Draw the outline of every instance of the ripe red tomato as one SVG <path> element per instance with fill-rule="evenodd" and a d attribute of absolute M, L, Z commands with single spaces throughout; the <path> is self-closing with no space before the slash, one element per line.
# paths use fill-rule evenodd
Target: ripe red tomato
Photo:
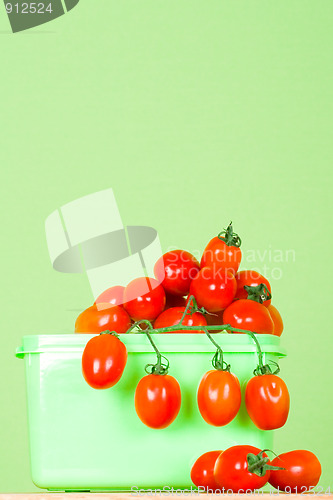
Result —
<path fill-rule="evenodd" d="M 253 270 L 245 270 L 238 272 L 235 276 L 237 284 L 237 290 L 236 294 L 235 299 L 248 299 L 248 294 L 244 287 L 245 286 L 256 286 L 262 283 L 266 285 L 270 293 L 271 292 L 271 288 L 270 284 L 267 279 L 258 272 Z M 263 305 L 267 307 L 270 305 L 271 301 L 270 299 L 263 302 Z"/>
<path fill-rule="evenodd" d="M 135 393 L 135 408 L 138 415 L 142 422 L 149 427 L 157 429 L 161 429 L 170 425 L 175 419 L 179 412 L 181 404 L 181 393 L 178 381 L 173 377 L 169 375 L 149 374 L 141 379 L 138 384 Z"/>
<path fill-rule="evenodd" d="M 274 324 L 274 329 L 273 334 L 277 336 L 281 336 L 284 327 L 282 318 L 278 310 L 272 304 L 268 306 L 268 310 L 270 314 Z"/>
<path fill-rule="evenodd" d="M 185 310 L 185 307 L 173 307 L 162 312 L 157 318 L 154 323 L 154 329 L 163 328 L 175 325 L 179 323 L 183 314 Z M 202 325 L 206 326 L 207 322 L 204 315 L 198 312 L 191 313 L 187 313 L 182 323 L 187 326 L 197 326 Z M 205 333 L 201 330 L 188 331 L 184 330 L 180 330 L 171 333 Z"/>
<path fill-rule="evenodd" d="M 234 298 L 237 288 L 236 281 L 233 275 L 229 272 L 222 270 L 216 272 L 213 268 L 204 266 L 192 281 L 190 288 L 190 295 L 194 296 L 199 307 L 204 307 L 207 311 L 212 313 L 220 311 L 229 306 Z"/>
<path fill-rule="evenodd" d="M 108 303 L 114 305 L 122 305 L 124 302 L 123 298 L 125 287 L 121 286 L 114 286 L 107 289 L 98 296 L 95 301 L 96 304 L 103 303 Z"/>
<path fill-rule="evenodd" d="M 223 319 L 224 324 L 230 324 L 232 327 L 252 331 L 256 333 L 273 334 L 274 328 L 274 324 L 268 309 L 263 305 L 253 300 L 243 299 L 235 301 L 224 310 Z"/>
<path fill-rule="evenodd" d="M 131 321 L 129 316 L 123 307 L 119 306 L 111 306 L 109 304 L 95 304 L 82 312 L 75 321 L 75 333 L 100 333 L 105 330 L 114 331 L 118 333 L 125 333 L 129 328 L 131 324 Z"/>
<path fill-rule="evenodd" d="M 108 333 L 103 333 L 94 337 L 87 342 L 82 357 L 82 373 L 87 383 L 92 387 L 96 389 L 106 389 L 115 385 L 121 377 L 125 367 L 127 359 L 127 351 L 125 346 L 115 335 Z"/>
<path fill-rule="evenodd" d="M 238 413 L 241 403 L 241 390 L 238 378 L 233 374 L 226 370 L 218 370 L 214 369 L 207 372 L 203 377 L 199 385 L 197 397 L 198 407 L 202 417 L 208 424 L 216 426 L 224 426 L 233 420 Z"/>
<path fill-rule="evenodd" d="M 240 247 L 240 238 L 233 232 L 231 222 L 227 229 L 211 240 L 206 247 L 201 258 L 200 267 L 213 267 L 215 270 L 222 269 L 229 271 L 235 274 L 239 267 L 242 255 Z"/>
<path fill-rule="evenodd" d="M 176 250 L 165 253 L 156 263 L 154 269 L 154 273 L 159 282 L 161 282 L 164 288 L 167 293 L 181 296 L 188 295 L 189 290 L 192 279 L 196 276 L 200 269 L 199 263 L 195 257 L 189 252 L 182 250 Z"/>
<path fill-rule="evenodd" d="M 204 487 L 206 491 L 209 489 L 214 491 L 220 488 L 214 477 L 214 469 L 216 461 L 218 457 L 222 452 L 222 450 L 213 451 L 207 452 L 200 456 L 195 462 L 192 467 L 191 472 L 191 479 L 194 484 L 198 487 Z"/>
<path fill-rule="evenodd" d="M 143 319 L 151 321 L 155 319 L 163 310 L 165 306 L 166 299 L 164 289 L 156 279 L 143 277 L 132 280 L 126 287 L 124 293 L 124 306 L 130 317 L 136 321 Z"/>
<path fill-rule="evenodd" d="M 249 466 L 247 458 L 248 454 L 258 455 L 260 452 L 259 448 L 247 445 L 236 445 L 222 452 L 217 459 L 215 464 L 214 475 L 217 482 L 220 486 L 226 490 L 230 490 L 236 493 L 245 493 L 246 490 L 251 491 L 262 488 L 267 482 L 270 476 L 270 472 L 268 469 L 262 477 L 259 476 L 253 472 L 249 472 L 248 468 Z M 264 453 L 262 453 L 263 458 L 268 456 Z"/>
<path fill-rule="evenodd" d="M 303 493 L 318 484 L 321 474 L 321 465 L 317 457 L 312 452 L 305 450 L 294 450 L 280 455 L 274 459 L 271 463 L 274 466 L 282 467 L 286 470 L 281 470 L 271 471 L 271 473 L 269 481 L 272 486 L 280 490 L 290 493 Z"/>
<path fill-rule="evenodd" d="M 288 389 L 284 381 L 276 375 L 272 374 L 267 374 L 263 375 L 258 375 L 250 379 L 246 386 L 245 395 L 245 402 L 248 413 L 251 419 L 258 428 L 264 430 L 276 429 L 282 427 L 285 423 L 288 417 L 290 404 L 290 399 Z"/>

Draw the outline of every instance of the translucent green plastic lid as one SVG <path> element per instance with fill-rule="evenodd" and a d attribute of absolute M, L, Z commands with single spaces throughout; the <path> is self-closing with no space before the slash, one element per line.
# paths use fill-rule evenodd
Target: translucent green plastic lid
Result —
<path fill-rule="evenodd" d="M 56 334 L 54 335 L 32 335 L 24 336 L 22 340 L 22 345 L 16 351 L 16 356 L 22 358 L 27 354 L 39 353 L 74 352 L 82 351 L 89 339 L 96 335 L 86 334 Z M 158 347 L 163 352 L 178 352 L 182 353 L 187 352 L 191 353 L 196 352 L 214 352 L 215 348 L 208 338 L 205 334 L 151 334 Z M 256 352 L 256 346 L 253 340 L 247 334 L 238 334 L 218 333 L 213 335 L 213 339 L 220 345 L 224 352 Z M 135 334 L 120 334 L 119 337 L 126 346 L 129 352 L 151 352 L 152 348 L 147 336 L 143 333 L 137 333 Z M 260 344 L 262 351 L 268 353 L 275 353 L 281 357 L 285 356 L 286 352 L 284 348 L 280 346 L 280 338 L 274 335 L 258 334 L 256 336 Z"/>

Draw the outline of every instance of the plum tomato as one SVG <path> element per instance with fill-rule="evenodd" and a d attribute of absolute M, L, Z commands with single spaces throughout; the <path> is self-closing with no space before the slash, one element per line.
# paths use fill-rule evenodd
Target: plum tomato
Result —
<path fill-rule="evenodd" d="M 204 487 L 207 493 L 207 490 L 213 490 L 214 492 L 220 488 L 214 477 L 214 471 L 215 463 L 218 457 L 222 452 L 222 450 L 217 450 L 215 451 L 210 451 L 203 454 L 195 461 L 191 469 L 191 479 L 194 484 L 199 488 Z"/>
<path fill-rule="evenodd" d="M 169 327 L 175 325 L 179 323 L 185 310 L 185 307 L 173 307 L 162 312 L 157 318 L 154 323 L 154 329 Z M 207 322 L 204 315 L 198 312 L 191 313 L 187 311 L 187 313 L 183 320 L 182 324 L 185 326 L 197 326 L 201 325 L 206 326 Z M 188 333 L 192 334 L 199 333 L 204 333 L 203 330 L 196 330 L 192 331 L 182 330 L 171 332 L 172 333 Z"/>
<path fill-rule="evenodd" d="M 138 384 L 135 393 L 135 409 L 140 419 L 146 426 L 157 429 L 161 429 L 170 425 L 175 419 L 179 412 L 181 404 L 181 391 L 178 381 L 170 375 L 150 374 L 143 377 Z"/>
<path fill-rule="evenodd" d="M 316 455 L 309 451 L 305 450 L 294 450 L 280 455 L 272 460 L 271 464 L 286 469 L 271 471 L 269 482 L 272 486 L 282 491 L 286 491 L 288 493 L 294 493 L 301 494 L 313 488 L 318 484 L 321 474 L 321 465 Z"/>
<path fill-rule="evenodd" d="M 223 324 L 230 324 L 232 327 L 251 331 L 260 334 L 273 334 L 274 330 L 274 324 L 267 307 L 253 300 L 243 299 L 235 301 L 224 310 L 223 317 Z"/>
<path fill-rule="evenodd" d="M 144 319 L 151 321 L 155 319 L 164 309 L 166 301 L 165 291 L 160 283 L 156 280 L 152 278 L 141 277 L 133 280 L 126 287 L 124 293 L 124 307 L 132 319 L 136 321 Z"/>
<path fill-rule="evenodd" d="M 226 370 L 219 370 L 215 369 L 207 372 L 200 381 L 197 396 L 198 407 L 201 415 L 208 424 L 215 426 L 224 426 L 233 420 L 238 413 L 241 403 L 241 390 L 238 378 L 233 374 Z"/>
<path fill-rule="evenodd" d="M 108 288 L 104 291 L 96 298 L 95 302 L 96 304 L 103 303 L 108 303 L 112 305 L 122 305 L 124 302 L 123 298 L 124 294 L 125 287 L 119 285 Z"/>
<path fill-rule="evenodd" d="M 90 339 L 85 346 L 82 358 L 82 373 L 87 383 L 92 387 L 96 389 L 106 389 L 112 387 L 120 380 L 126 364 L 127 358 L 127 349 L 117 336 L 109 332 L 105 332 Z"/>
<path fill-rule="evenodd" d="M 268 306 L 268 310 L 270 314 L 274 324 L 274 329 L 273 334 L 277 336 L 281 336 L 282 333 L 284 328 L 283 321 L 281 316 L 279 312 L 276 308 L 276 307 L 271 304 Z"/>
<path fill-rule="evenodd" d="M 288 418 L 290 403 L 290 398 L 288 389 L 284 381 L 278 376 L 272 373 L 268 373 L 263 375 L 257 375 L 251 378 L 246 385 L 245 394 L 245 402 L 247 411 L 251 419 L 258 428 L 262 430 L 270 430 L 279 428 L 283 426 Z"/>
<path fill-rule="evenodd" d="M 156 263 L 154 269 L 154 273 L 157 280 L 161 283 L 168 294 L 183 296 L 188 294 L 192 279 L 196 276 L 200 269 L 199 263 L 195 257 L 190 253 L 184 250 L 174 250 L 164 254 Z"/>
<path fill-rule="evenodd" d="M 253 458 L 259 457 L 267 458 L 266 454 L 255 447 L 248 445 L 236 445 L 222 452 L 216 460 L 214 471 L 214 477 L 220 487 L 226 490 L 230 490 L 235 493 L 245 493 L 262 488 L 266 484 L 270 477 L 270 470 L 262 470 L 262 476 L 257 475 L 254 471 L 249 470 L 250 466 L 248 461 L 250 453 Z M 268 460 L 266 464 L 270 464 Z"/>
<path fill-rule="evenodd" d="M 131 322 L 129 315 L 122 306 L 111 306 L 109 304 L 94 304 L 81 313 L 76 320 L 75 325 L 75 333 L 100 333 L 105 330 L 114 331 L 118 333 L 124 333 L 129 329 Z"/>
<path fill-rule="evenodd" d="M 231 304 L 236 293 L 237 286 L 235 278 L 232 273 L 224 270 L 219 270 L 217 271 L 210 267 L 203 267 L 192 281 L 189 294 L 194 296 L 199 307 L 204 307 L 209 312 L 213 313 L 221 311 Z"/>
<path fill-rule="evenodd" d="M 241 241 L 238 235 L 233 232 L 232 223 L 230 223 L 227 229 L 223 231 L 217 236 L 210 240 L 203 253 L 200 264 L 200 268 L 207 267 L 213 267 L 215 270 L 222 269 L 226 270 L 235 274 L 239 267 L 241 261 L 242 253 L 240 247 Z"/>

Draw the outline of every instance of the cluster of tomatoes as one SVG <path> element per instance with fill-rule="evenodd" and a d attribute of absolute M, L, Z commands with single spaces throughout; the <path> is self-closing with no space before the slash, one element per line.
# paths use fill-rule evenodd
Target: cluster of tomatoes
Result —
<path fill-rule="evenodd" d="M 213 369 L 204 374 L 199 384 L 197 395 L 197 403 L 201 415 L 208 424 L 215 426 L 226 425 L 234 419 L 241 405 L 241 392 L 240 383 L 223 359 L 223 351 L 208 332 L 224 331 L 251 335 L 257 346 L 259 363 L 245 390 L 245 403 L 249 416 L 257 427 L 264 430 L 275 429 L 285 425 L 289 411 L 289 392 L 283 380 L 269 366 L 263 364 L 260 345 L 254 333 L 280 335 L 283 330 L 281 315 L 271 303 L 271 286 L 267 279 L 256 271 L 238 271 L 241 259 L 240 239 L 229 224 L 228 228 L 210 241 L 204 251 L 200 262 L 191 254 L 183 250 L 176 250 L 165 253 L 156 263 L 154 269 L 155 278 L 140 277 L 130 282 L 126 287 L 114 286 L 106 290 L 98 297 L 93 305 L 81 313 L 75 322 L 75 332 L 80 333 L 100 333 L 87 342 L 82 358 L 82 371 L 87 384 L 96 389 L 106 389 L 112 387 L 120 380 L 127 361 L 127 351 L 117 334 L 137 331 L 146 334 L 157 355 L 156 364 L 146 366 L 147 375 L 140 380 L 135 391 L 135 409 L 142 422 L 151 428 L 162 429 L 171 424 L 178 415 L 181 405 L 181 390 L 178 381 L 168 373 L 169 364 L 167 359 L 161 355 L 150 334 L 181 333 L 206 334 L 217 348 L 213 361 Z M 237 491 L 244 486 L 259 488 L 268 481 L 270 473 L 270 482 L 286 471 L 275 470 L 274 460 L 270 464 L 266 454 L 252 447 L 237 446 L 225 451 L 211 452 L 200 457 L 192 469 L 192 480 L 198 486 L 205 486 L 204 478 L 214 481 L 213 489 L 220 487 Z M 234 484 L 230 478 L 230 465 L 235 464 Z M 211 464 L 210 474 L 204 470 L 208 456 Z M 249 478 L 248 482 L 242 482 L 240 473 Z M 201 471 L 202 476 L 198 479 L 196 471 Z"/>
<path fill-rule="evenodd" d="M 75 332 L 80 333 L 99 333 L 105 330 L 127 333 L 133 321 L 148 320 L 154 323 L 154 328 L 158 329 L 178 324 L 184 312 L 189 296 L 195 297 L 198 309 L 189 311 L 181 323 L 185 326 L 206 326 L 226 324 L 239 329 L 247 329 L 257 333 L 273 334 L 280 336 L 283 330 L 283 323 L 279 312 L 271 303 L 271 286 L 267 279 L 255 270 L 238 271 L 241 260 L 240 238 L 233 231 L 231 223 L 227 229 L 211 240 L 205 248 L 200 262 L 190 253 L 184 250 L 176 250 L 165 253 L 156 263 L 154 269 L 155 278 L 140 277 L 133 280 L 125 287 L 116 285 L 109 288 L 100 294 L 95 303 L 80 314 L 75 323 Z M 174 333 L 203 333 L 199 330 L 179 330 Z"/>
<path fill-rule="evenodd" d="M 152 329 L 156 333 L 205 333 L 211 338 L 207 329 L 216 329 L 222 319 L 228 318 L 227 329 L 243 332 L 244 325 L 258 333 L 281 333 L 281 327 L 275 325 L 269 311 L 271 286 L 268 281 L 258 273 L 243 271 L 237 273 L 241 257 L 240 240 L 229 225 L 225 231 L 210 241 L 203 253 L 200 265 L 191 253 L 180 250 L 168 252 L 157 261 L 154 270 L 156 278 L 136 278 L 124 288 L 118 286 L 109 288 L 96 299 L 95 303 L 78 317 L 75 327 L 76 332 L 105 333 L 91 339 L 87 344 L 82 357 L 82 369 L 84 377 L 88 384 L 97 389 L 109 388 L 116 384 L 122 375 L 127 359 L 127 347 L 117 338 L 117 333 L 129 332 L 137 325 L 145 331 L 158 355 L 157 363 L 149 367 L 148 375 L 140 380 L 135 393 L 135 408 L 140 419 L 148 426 L 154 428 L 165 428 L 175 420 L 181 407 L 181 391 L 178 381 L 168 374 L 168 362 L 163 364 L 161 356 L 149 333 Z M 204 420 L 210 425 L 219 426 L 226 425 L 234 419 L 241 405 L 241 388 L 237 377 L 230 370 L 230 366 L 223 362 L 223 354 L 220 348 L 213 360 L 214 369 L 204 375 L 199 385 L 197 396 L 198 408 Z M 258 374 L 248 382 L 245 393 L 245 401 L 249 416 L 259 429 L 273 429 L 283 426 L 287 419 L 289 410 L 289 392 L 283 380 L 271 371 L 270 367 L 261 363 L 258 368 Z M 178 306 L 165 308 L 166 304 Z"/>
<path fill-rule="evenodd" d="M 265 451 L 261 451 L 257 448 L 249 445 L 239 445 L 230 447 L 224 451 L 218 450 L 205 453 L 196 460 L 191 470 L 191 481 L 202 491 L 209 493 L 249 493 L 263 487 L 267 482 L 279 490 L 289 493 L 303 493 L 313 488 L 318 484 L 321 474 L 321 466 L 319 460 L 312 452 L 305 450 L 296 450 L 281 454 L 270 461 Z"/>

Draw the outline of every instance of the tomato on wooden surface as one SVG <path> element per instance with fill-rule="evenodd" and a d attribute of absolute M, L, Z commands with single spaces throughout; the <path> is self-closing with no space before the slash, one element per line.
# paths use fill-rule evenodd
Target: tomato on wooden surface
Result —
<path fill-rule="evenodd" d="M 210 267 L 203 267 L 192 281 L 190 288 L 190 295 L 194 296 L 199 307 L 204 307 L 209 312 L 213 313 L 221 311 L 231 304 L 236 293 L 237 286 L 236 281 L 232 273 L 224 270 L 216 271 Z"/>
<path fill-rule="evenodd" d="M 214 469 L 216 461 L 218 457 L 222 452 L 222 450 L 217 450 L 215 451 L 210 451 L 203 454 L 196 460 L 191 469 L 191 479 L 195 486 L 200 487 L 204 487 L 206 491 L 209 489 L 214 491 L 220 488 L 215 479 L 214 474 Z"/>
<path fill-rule="evenodd" d="M 268 310 L 270 314 L 274 324 L 274 329 L 273 334 L 277 336 L 281 336 L 282 333 L 284 328 L 282 317 L 276 307 L 271 304 L 268 306 Z"/>
<path fill-rule="evenodd" d="M 230 223 L 227 229 L 222 232 L 211 240 L 206 247 L 201 258 L 200 267 L 213 267 L 215 270 L 222 269 L 229 271 L 235 274 L 239 267 L 241 261 L 242 253 L 240 247 L 241 241 L 238 235 L 233 232 L 232 223 Z"/>
<path fill-rule="evenodd" d="M 170 294 L 183 296 L 188 294 L 190 286 L 192 280 L 200 270 L 199 262 L 197 260 L 192 254 L 184 250 L 174 250 L 164 254 L 156 263 L 154 269 L 154 273 L 159 282 L 161 282 L 166 292 Z"/>
<path fill-rule="evenodd" d="M 238 445 L 227 449 L 220 454 L 216 461 L 214 472 L 215 479 L 221 488 L 225 488 L 225 490 L 230 490 L 236 493 L 245 493 L 246 490 L 251 491 L 262 488 L 267 482 L 270 476 L 270 470 L 262 470 L 263 475 L 259 476 L 255 473 L 249 471 L 248 455 L 250 454 L 254 457 L 262 456 L 268 458 L 266 454 L 262 452 L 258 448 L 247 445 Z M 266 464 L 270 464 L 268 460 Z"/>
<path fill-rule="evenodd" d="M 123 286 L 118 285 L 109 288 L 104 291 L 96 298 L 95 302 L 96 304 L 103 303 L 108 303 L 112 305 L 122 305 L 124 302 L 123 298 L 124 294 L 125 287 Z"/>
<path fill-rule="evenodd" d="M 75 325 L 75 333 L 100 333 L 105 330 L 114 331 L 118 333 L 124 333 L 129 329 L 131 322 L 129 315 L 122 306 L 111 306 L 109 304 L 94 304 L 81 313 L 76 320 Z"/>
<path fill-rule="evenodd" d="M 303 493 L 314 487 L 318 484 L 322 472 L 320 462 L 314 453 L 306 450 L 294 450 L 280 455 L 272 460 L 272 465 L 282 467 L 286 470 L 281 470 L 271 471 L 269 482 L 272 486 L 282 491 L 285 491 L 289 493 Z"/>
<path fill-rule="evenodd" d="M 169 375 L 149 374 L 142 378 L 138 384 L 135 393 L 135 407 L 137 414 L 143 423 L 149 427 L 157 429 L 161 429 L 170 425 L 175 419 L 179 412 L 181 404 L 181 391 L 178 381 L 173 377 Z"/>
<path fill-rule="evenodd" d="M 253 300 L 241 299 L 234 302 L 226 308 L 223 314 L 223 324 L 229 324 L 233 327 L 245 330 L 249 330 L 261 334 L 273 334 L 274 330 L 274 324 L 267 307 Z"/>
<path fill-rule="evenodd" d="M 263 276 L 259 272 L 252 270 L 245 270 L 237 272 L 235 277 L 237 284 L 237 290 L 236 294 L 235 299 L 248 299 L 248 292 L 244 288 L 244 286 L 249 286 L 253 287 L 262 283 L 266 285 L 270 293 L 271 291 L 271 287 L 269 281 Z M 271 304 L 271 299 L 263 301 L 263 305 L 267 307 Z"/>
<path fill-rule="evenodd" d="M 173 307 L 162 312 L 157 318 L 154 323 L 154 329 L 163 328 L 175 325 L 179 323 L 185 310 L 185 307 Z M 182 322 L 183 325 L 188 326 L 197 326 L 201 325 L 206 326 L 207 322 L 204 315 L 198 312 L 192 313 L 188 311 Z M 195 330 L 191 331 L 183 330 L 172 332 L 169 333 L 204 333 L 203 330 Z"/>
<path fill-rule="evenodd" d="M 246 386 L 245 393 L 245 402 L 248 413 L 251 419 L 258 428 L 264 430 L 270 430 L 279 428 L 283 426 L 288 418 L 290 403 L 290 398 L 287 386 L 283 380 L 278 376 L 272 373 L 261 375 L 256 375 L 250 379 Z"/>
<path fill-rule="evenodd" d="M 214 369 L 207 372 L 200 381 L 197 396 L 198 407 L 201 415 L 208 424 L 215 426 L 224 426 L 233 420 L 238 413 L 241 403 L 241 390 L 238 378 L 233 374 L 226 370 L 218 370 Z"/>
<path fill-rule="evenodd" d="M 152 278 L 141 277 L 133 280 L 126 287 L 124 293 L 124 307 L 132 319 L 136 321 L 143 319 L 151 321 L 155 319 L 164 309 L 166 300 L 165 292 L 161 284 L 156 280 Z"/>
<path fill-rule="evenodd" d="M 96 389 L 106 389 L 115 385 L 120 379 L 123 373 L 127 359 L 127 350 L 125 346 L 116 335 L 109 332 L 94 337 L 88 341 L 84 349 L 82 357 L 82 373 L 87 383 L 92 387 Z"/>

